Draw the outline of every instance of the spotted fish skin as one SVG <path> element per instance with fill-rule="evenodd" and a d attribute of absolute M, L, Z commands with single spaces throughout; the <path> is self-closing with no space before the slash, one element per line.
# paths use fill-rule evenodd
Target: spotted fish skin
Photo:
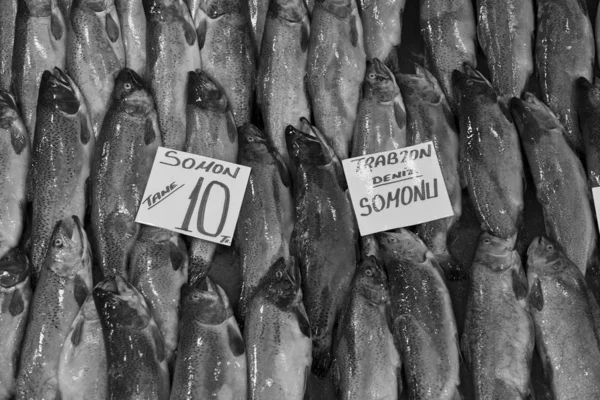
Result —
<path fill-rule="evenodd" d="M 107 400 L 142 400 L 147 399 L 168 400 L 170 391 L 169 375 L 163 338 L 142 295 L 120 275 L 107 278 L 96 286 L 92 293 L 100 317 L 107 357 Z"/>
<path fill-rule="evenodd" d="M 476 68 L 476 25 L 475 16 L 471 0 L 420 0 L 420 19 L 421 31 L 425 44 L 426 68 L 431 71 L 440 84 L 453 113 L 458 113 L 458 98 L 455 92 L 452 79 L 452 74 L 455 69 L 461 69 L 465 62 Z"/>
<path fill-rule="evenodd" d="M 516 236 L 506 239 L 500 239 L 485 232 L 480 235 L 477 251 L 470 272 L 470 286 L 467 305 L 465 328 L 461 345 L 475 386 L 475 399 L 494 399 L 498 398 L 527 399 L 532 395 L 531 377 L 531 366 L 534 344 L 534 327 L 527 300 L 527 281 L 520 256 L 515 249 Z"/>
<path fill-rule="evenodd" d="M 351 143 L 361 92 L 361 84 L 365 75 L 366 57 L 363 41 L 363 29 L 355 0 L 323 0 L 315 3 L 311 21 L 311 32 L 308 51 L 307 81 L 315 125 L 328 139 L 338 158 L 342 160 L 350 157 Z"/>
<path fill-rule="evenodd" d="M 146 42 L 147 38 L 146 25 L 146 17 L 143 5 L 143 0 L 114 0 L 119 18 L 120 26 L 124 49 L 126 67 L 133 70 L 142 77 L 146 77 Z"/>
<path fill-rule="evenodd" d="M 201 67 L 198 41 L 189 9 L 183 0 L 143 0 L 147 23 L 146 43 L 147 55 L 147 80 L 156 103 L 163 145 L 176 150 L 182 150 L 185 144 L 186 136 L 186 109 L 188 73 Z"/>
<path fill-rule="evenodd" d="M 55 0 L 18 0 L 17 7 L 17 16 L 15 26 L 15 33 L 13 59 L 13 86 L 22 117 L 33 144 L 35 131 L 37 113 L 38 97 L 42 75 L 45 70 L 52 70 L 56 67 L 64 70 L 66 61 L 67 24 Z"/>
<path fill-rule="evenodd" d="M 226 294 L 222 288 L 206 277 L 194 286 L 186 285 L 182 288 L 181 331 L 178 348 L 178 354 L 173 377 L 173 389 L 169 400 L 185 400 L 190 398 L 205 399 L 242 400 L 247 399 L 247 363 L 244 342 Z"/>
<path fill-rule="evenodd" d="M 2 9 L 2 13 L 0 15 L 0 90 L 11 91 L 12 79 L 12 69 L 13 51 L 15 39 L 15 27 L 17 11 L 17 4 L 18 0 L 0 0 L 0 9 Z"/>
<path fill-rule="evenodd" d="M 5 400 L 11 399 L 15 394 L 18 361 L 29 314 L 29 310 L 32 298 L 32 291 L 30 283 L 30 272 L 29 263 L 25 255 L 12 251 L 0 260 L 0 334 L 2 338 L 0 345 L 0 363 L 3 367 L 0 371 L 0 399 Z"/>
<path fill-rule="evenodd" d="M 533 240 L 528 250 L 527 271 L 528 289 L 528 299 L 535 328 L 535 345 L 542 361 L 542 366 L 545 376 L 549 377 L 552 394 L 556 399 L 591 399 L 600 397 L 600 344 L 597 324 L 598 306 L 593 296 L 586 286 L 584 275 L 580 271 L 566 256 L 553 241 L 546 237 L 538 237 Z"/>
<path fill-rule="evenodd" d="M 44 71 L 41 82 L 36 131 L 33 144 L 32 161 L 30 172 L 30 192 L 32 196 L 32 240 L 31 259 L 33 267 L 33 283 L 36 283 L 54 226 L 61 219 L 75 215 L 83 222 L 86 205 L 87 180 L 90 174 L 91 162 L 95 141 L 84 99 L 72 79 L 60 70 L 56 68 L 54 72 Z"/>
<path fill-rule="evenodd" d="M 595 49 L 593 32 L 585 1 L 553 0 L 539 0 L 537 4 L 537 22 L 535 56 L 541 94 L 541 100 L 545 102 L 556 115 L 565 129 L 565 133 L 568 144 L 578 154 L 583 153 L 583 145 L 577 113 L 576 104 L 576 87 L 575 82 L 577 78 L 584 77 L 590 81 L 593 79 L 593 65 L 595 57 Z"/>
<path fill-rule="evenodd" d="M 21 352 L 17 382 L 17 399 L 60 399 L 58 387 L 58 370 L 62 346 L 74 320 L 92 287 L 91 253 L 85 232 L 78 217 L 72 216 L 59 221 L 55 226 L 44 262 L 39 281 L 32 300 L 29 318 Z"/>
<path fill-rule="evenodd" d="M 588 175 L 588 181 L 592 187 L 596 187 L 600 186 L 600 88 L 597 80 L 593 83 L 589 81 L 584 77 L 579 77 L 576 82 L 577 88 L 577 105 L 578 113 L 584 144 L 586 166 Z"/>
<path fill-rule="evenodd" d="M 91 240 L 95 257 L 95 264 L 99 266 L 105 276 L 116 274 L 127 275 L 127 264 L 140 227 L 135 221 L 136 214 L 141 203 L 156 151 L 162 143 L 154 101 L 149 90 L 140 77 L 132 70 L 125 68 L 118 75 L 115 83 L 110 107 L 106 115 L 102 130 L 96 146 L 92 169 L 90 224 Z"/>
<path fill-rule="evenodd" d="M 0 89 L 0 229 L 0 258 L 4 256 L 9 250 L 18 246 L 23 230 L 24 224 L 26 197 L 26 182 L 31 160 L 31 149 L 29 137 L 24 124 L 21 118 L 14 98 L 10 93 Z"/>

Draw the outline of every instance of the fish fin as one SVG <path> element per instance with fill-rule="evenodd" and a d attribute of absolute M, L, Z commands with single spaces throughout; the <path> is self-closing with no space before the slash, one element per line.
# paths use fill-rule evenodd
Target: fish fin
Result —
<path fill-rule="evenodd" d="M 509 122 L 513 123 L 513 118 L 511 112 L 503 100 L 498 97 L 498 104 L 502 112 Z"/>
<path fill-rule="evenodd" d="M 335 397 L 339 399 L 342 398 L 341 379 L 341 375 L 339 370 L 339 366 L 337 360 L 334 359 L 331 366 L 332 370 L 332 380 L 335 396 Z"/>
<path fill-rule="evenodd" d="M 543 293 L 541 288 L 541 284 L 539 278 L 535 278 L 535 280 L 531 288 L 529 295 L 529 302 L 530 306 L 540 311 L 543 309 L 544 304 Z"/>
<path fill-rule="evenodd" d="M 394 112 L 394 116 L 397 124 L 400 129 L 405 129 L 407 122 L 407 116 L 403 102 L 401 96 L 396 96 L 393 101 Z"/>
<path fill-rule="evenodd" d="M 331 366 L 332 358 L 331 349 L 327 349 L 322 351 L 316 355 L 313 354 L 313 361 L 311 369 L 314 375 L 321 379 L 325 378 Z"/>
<path fill-rule="evenodd" d="M 200 50 L 202 50 L 204 46 L 206 38 L 207 26 L 207 22 L 205 18 L 201 18 L 197 25 L 196 29 L 196 33 L 198 41 L 198 46 Z"/>
<path fill-rule="evenodd" d="M 51 22 L 50 26 L 52 35 L 53 35 L 54 39 L 58 41 L 62 39 L 62 38 L 65 33 L 64 18 L 61 13 L 59 8 L 53 9 L 51 15 Z"/>
<path fill-rule="evenodd" d="M 24 310 L 24 302 L 21 290 L 15 290 L 15 291 L 11 299 L 8 309 L 11 316 L 16 316 L 21 314 Z"/>
<path fill-rule="evenodd" d="M 398 57 L 398 50 L 396 46 L 393 46 L 388 56 L 384 62 L 387 67 L 389 68 L 393 75 L 400 73 L 400 65 Z"/>
<path fill-rule="evenodd" d="M 147 146 L 151 144 L 155 141 L 158 136 L 155 131 L 154 126 L 154 125 L 151 119 L 146 119 L 145 126 L 144 138 L 144 142 Z"/>
<path fill-rule="evenodd" d="M 522 270 L 520 272 L 513 268 L 512 273 L 512 283 L 513 291 L 517 300 L 523 300 L 527 295 L 527 283 L 526 278 Z"/>
<path fill-rule="evenodd" d="M 299 304 L 294 307 L 293 311 L 298 321 L 299 326 L 300 330 L 307 338 L 311 338 L 311 329 L 309 320 L 305 310 L 302 304 Z"/>
<path fill-rule="evenodd" d="M 353 47 L 356 47 L 358 43 L 358 29 L 357 25 L 358 23 L 357 19 L 355 15 L 352 15 L 350 19 L 350 40 Z"/>
<path fill-rule="evenodd" d="M 291 186 L 291 175 L 289 170 L 285 162 L 282 157 L 277 150 L 273 147 L 270 151 L 273 155 L 282 183 L 288 188 Z"/>
<path fill-rule="evenodd" d="M 191 46 L 195 44 L 198 38 L 198 34 L 196 29 L 187 21 L 183 21 L 184 36 L 189 46 Z"/>
<path fill-rule="evenodd" d="M 239 331 L 233 325 L 228 323 L 227 325 L 228 341 L 230 349 L 232 353 L 236 358 L 243 355 L 245 351 L 245 347 L 243 339 Z"/>
<path fill-rule="evenodd" d="M 108 37 L 110 41 L 114 43 L 119 39 L 120 35 L 120 29 L 118 25 L 113 18 L 111 14 L 107 13 L 105 19 L 105 29 Z"/>
<path fill-rule="evenodd" d="M 227 108 L 226 115 L 227 125 L 228 131 L 228 135 L 231 143 L 234 143 L 237 139 L 238 134 L 237 131 L 237 126 L 235 121 L 235 117 L 230 107 Z"/>
<path fill-rule="evenodd" d="M 459 346 L 460 351 L 459 354 L 462 354 L 461 358 L 463 361 L 465 366 L 469 369 L 471 368 L 471 359 L 469 347 L 469 341 L 467 333 L 466 332 L 462 334 L 462 339 L 460 342 L 460 348 Z"/>
<path fill-rule="evenodd" d="M 84 321 L 84 318 L 79 318 L 77 321 L 75 326 L 71 335 L 71 342 L 74 347 L 76 347 L 80 344 L 81 340 Z"/>
<path fill-rule="evenodd" d="M 154 339 L 156 347 L 156 353 L 158 361 L 161 362 L 166 359 L 166 354 L 164 340 L 162 335 L 158 328 L 154 323 L 151 328 L 152 334 L 153 339 Z"/>
<path fill-rule="evenodd" d="M 308 48 L 310 36 L 310 26 L 308 21 L 305 17 L 302 21 L 301 26 L 301 31 L 300 42 L 302 54 L 306 52 Z"/>
<path fill-rule="evenodd" d="M 84 118 L 80 118 L 80 139 L 82 143 L 82 144 L 86 145 L 89 141 L 93 135 L 93 131 L 91 126 L 90 121 L 88 118 L 82 117 Z"/>
<path fill-rule="evenodd" d="M 304 376 L 304 380 L 303 391 L 305 394 L 304 399 L 310 399 L 310 396 L 308 396 L 308 389 L 309 381 L 310 369 L 308 365 L 306 366 L 305 367 Z"/>
<path fill-rule="evenodd" d="M 27 146 L 27 142 L 28 138 L 26 133 L 20 134 L 15 130 L 11 130 L 11 144 L 13 148 L 13 149 L 17 155 L 20 155 L 22 152 Z"/>
<path fill-rule="evenodd" d="M 176 243 L 170 240 L 169 243 L 170 249 L 170 253 L 171 265 L 173 270 L 178 271 L 184 264 L 185 260 L 185 256 L 184 252 L 180 246 L 180 243 Z"/>
<path fill-rule="evenodd" d="M 88 295 L 89 291 L 87 285 L 83 279 L 80 275 L 76 275 L 74 279 L 74 297 L 79 307 L 81 307 Z"/>

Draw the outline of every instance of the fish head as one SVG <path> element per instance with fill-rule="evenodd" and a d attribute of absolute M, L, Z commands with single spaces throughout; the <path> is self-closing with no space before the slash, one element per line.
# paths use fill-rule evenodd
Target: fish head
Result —
<path fill-rule="evenodd" d="M 362 261 L 357 268 L 355 275 L 355 284 L 363 297 L 376 304 L 386 303 L 389 300 L 387 274 L 381 264 L 375 257 L 371 256 Z"/>
<path fill-rule="evenodd" d="M 452 74 L 452 81 L 460 103 L 462 99 L 473 101 L 473 99 L 476 99 L 484 104 L 494 104 L 498 102 L 498 97 L 496 91 L 488 80 L 478 71 L 474 67 L 468 63 L 463 63 L 463 70 L 454 70 Z"/>
<path fill-rule="evenodd" d="M 138 330 L 142 330 L 147 327 L 151 319 L 149 310 L 143 297 L 137 290 L 120 275 L 116 275 L 107 278 L 96 286 L 92 292 L 95 304 L 101 319 L 109 326 L 113 328 L 118 327 L 123 327 Z"/>
<path fill-rule="evenodd" d="M 556 116 L 547 105 L 540 100 L 532 93 L 524 92 L 521 99 L 515 97 L 510 100 L 510 107 L 514 122 L 522 139 L 526 143 L 537 142 L 544 133 L 554 130 L 559 130 L 564 131 L 564 129 Z"/>
<path fill-rule="evenodd" d="M 0 288 L 9 289 L 26 280 L 30 275 L 30 265 L 27 256 L 16 249 L 13 249 L 0 260 Z"/>
<path fill-rule="evenodd" d="M 181 292 L 182 304 L 182 313 L 203 324 L 210 325 L 220 325 L 232 316 L 232 312 L 227 295 L 223 289 L 207 276 L 194 285 L 185 284 L 182 288 Z"/>
<path fill-rule="evenodd" d="M 305 118 L 301 118 L 299 130 L 291 125 L 287 127 L 285 132 L 288 151 L 291 158 L 298 164 L 321 165 L 327 165 L 335 161 L 339 162 L 333 150 L 322 133 Z"/>
<path fill-rule="evenodd" d="M 265 133 L 254 125 L 250 123 L 247 123 L 238 128 L 239 150 L 240 155 L 239 158 L 249 161 L 254 161 L 259 162 L 265 158 L 271 152 L 276 150 Z"/>
<path fill-rule="evenodd" d="M 229 103 L 224 91 L 220 85 L 205 72 L 200 70 L 195 70 L 188 73 L 189 78 L 187 104 L 190 105 L 194 105 L 198 108 L 213 111 L 224 113 L 229 107 Z"/>
<path fill-rule="evenodd" d="M 480 236 L 477 251 L 475 257 L 475 261 L 483 264 L 498 272 L 504 271 L 511 267 L 514 261 L 513 257 L 519 257 L 519 255 L 515 252 L 516 234 L 506 239 L 497 237 L 487 232 L 483 232 Z"/>
<path fill-rule="evenodd" d="M 300 288 L 301 280 L 300 271 L 295 257 L 291 256 L 286 260 L 284 257 L 279 258 L 270 268 L 267 274 L 263 280 L 265 287 L 265 297 L 282 310 L 289 310 L 301 301 L 302 295 Z"/>
<path fill-rule="evenodd" d="M 528 275 L 534 275 L 538 277 L 545 276 L 551 276 L 562 273 L 572 265 L 574 267 L 573 263 L 568 259 L 557 245 L 549 238 L 545 236 L 541 236 L 533 239 L 527 251 L 527 255 Z"/>
<path fill-rule="evenodd" d="M 123 68 L 119 73 L 116 78 L 112 96 L 113 105 L 120 108 L 130 115 L 134 116 L 145 117 L 155 109 L 154 101 L 147 86 L 145 84 L 140 76 L 134 71 L 128 68 Z"/>
<path fill-rule="evenodd" d="M 399 259 L 408 260 L 420 263 L 424 262 L 426 259 L 428 249 L 419 237 L 412 232 L 403 228 L 401 228 L 393 232 L 381 232 L 376 234 L 380 246 L 381 254 L 384 259 Z"/>
<path fill-rule="evenodd" d="M 215 19 L 227 14 L 239 13 L 242 9 L 242 2 L 238 0 L 202 0 L 199 5 L 202 10 L 210 19 Z"/>
<path fill-rule="evenodd" d="M 416 102 L 423 102 L 431 104 L 438 104 L 441 102 L 445 102 L 445 97 L 437 79 L 425 68 L 415 63 L 415 74 L 396 74 L 396 79 L 400 88 L 402 95 L 408 98 L 414 98 Z"/>
<path fill-rule="evenodd" d="M 293 23 L 299 23 L 307 15 L 308 11 L 306 6 L 304 0 L 274 0 L 269 2 L 268 13 L 273 17 Z"/>
<path fill-rule="evenodd" d="M 56 224 L 50 239 L 44 263 L 59 276 L 72 278 L 82 269 L 88 267 L 91 263 L 91 252 L 89 243 L 85 231 L 79 218 L 75 215 L 61 220 Z"/>
<path fill-rule="evenodd" d="M 372 60 L 368 60 L 366 69 L 365 78 L 363 85 L 363 93 L 366 97 L 370 93 L 380 102 L 390 102 L 398 95 L 400 91 L 396 83 L 395 77 L 389 68 L 381 61 L 377 58 L 373 58 Z"/>
<path fill-rule="evenodd" d="M 7 91 L 0 89 L 0 129 L 8 129 L 16 123 L 24 128 L 24 124 L 22 123 L 20 119 L 18 110 L 14 96 Z"/>
<path fill-rule="evenodd" d="M 76 87 L 70 77 L 59 68 L 55 68 L 53 72 L 46 70 L 42 74 L 40 86 L 39 90 L 38 103 L 56 110 L 68 115 L 74 115 L 78 113 L 81 105 L 80 101 L 82 98 Z"/>
<path fill-rule="evenodd" d="M 96 12 L 103 12 L 105 11 L 114 4 L 114 0 L 73 0 L 71 8 L 73 10 L 80 7 L 86 9 Z"/>

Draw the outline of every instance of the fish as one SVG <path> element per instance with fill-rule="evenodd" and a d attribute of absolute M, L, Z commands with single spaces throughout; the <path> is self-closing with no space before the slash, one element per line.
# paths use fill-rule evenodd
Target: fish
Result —
<path fill-rule="evenodd" d="M 228 297 L 222 288 L 213 282 L 206 276 L 194 286 L 186 284 L 182 287 L 181 317 L 180 321 L 181 331 L 178 348 L 178 355 L 173 376 L 173 388 L 169 400 L 182 400 L 191 398 L 202 399 L 218 399 L 247 400 L 247 360 L 244 341 L 230 305 Z"/>
<path fill-rule="evenodd" d="M 58 6 L 62 13 L 65 20 L 65 21 L 69 21 L 70 14 L 72 5 L 74 1 L 75 0 L 57 0 Z"/>
<path fill-rule="evenodd" d="M 96 0 L 74 0 L 68 27 L 66 66 L 68 72 L 80 89 L 87 103 L 95 137 L 98 138 L 104 118 L 108 110 L 115 81 L 121 69 L 125 67 L 125 52 L 120 28 L 118 15 L 113 0 L 104 0 L 100 3 Z"/>
<path fill-rule="evenodd" d="M 36 124 L 38 98 L 42 76 L 45 70 L 52 71 L 55 67 L 64 70 L 66 62 L 67 27 L 66 22 L 55 0 L 17 0 L 17 15 L 15 25 L 14 48 L 12 65 L 13 77 L 13 89 L 26 127 L 31 141 L 33 144 Z"/>
<path fill-rule="evenodd" d="M 60 393 L 60 398 L 64 400 L 74 400 L 78 399 L 101 400 L 105 399 L 107 394 L 107 367 L 106 350 L 102 333 L 102 328 L 92 294 L 90 291 L 74 321 L 65 339 L 60 356 L 58 371 L 58 386 Z"/>
<path fill-rule="evenodd" d="M 515 250 L 516 235 L 506 239 L 497 238 L 484 231 L 480 236 L 474 260 L 470 270 L 470 286 L 466 309 L 466 322 L 461 345 L 464 357 L 474 383 L 475 399 L 494 399 L 498 398 L 527 399 L 532 397 L 531 369 L 534 346 L 534 327 L 527 300 L 528 283 L 519 253 Z"/>
<path fill-rule="evenodd" d="M 239 314 L 243 319 L 249 303 L 259 283 L 278 259 L 290 259 L 290 243 L 295 220 L 295 210 L 292 192 L 292 177 L 280 154 L 265 134 L 253 125 L 247 124 L 239 129 L 240 147 L 238 163 L 251 168 L 250 174 L 239 216 L 235 237 L 240 257 L 243 281 L 239 307 Z"/>
<path fill-rule="evenodd" d="M 285 138 L 285 128 L 289 125 L 293 125 L 298 128 L 301 116 L 309 120 L 311 113 L 305 78 L 306 73 L 310 25 L 308 11 L 303 0 L 273 0 L 269 6 L 263 39 L 264 45 L 260 53 L 260 59 L 257 78 L 257 102 L 262 114 L 265 125 L 265 131 L 288 166 L 290 165 Z"/>
<path fill-rule="evenodd" d="M 581 77 L 576 80 L 577 92 L 577 108 L 584 146 L 586 167 L 588 176 L 588 181 L 592 188 L 600 186 L 600 121 L 598 117 L 600 114 L 600 85 L 596 82 L 592 83 L 584 77 Z"/>
<path fill-rule="evenodd" d="M 520 134 L 525 154 L 532 174 L 538 200 L 543 208 L 544 221 L 546 234 L 561 247 L 566 254 L 579 268 L 584 273 L 593 263 L 597 239 L 597 234 L 589 199 L 589 192 L 584 167 L 573 150 L 568 146 L 564 128 L 557 117 L 550 108 L 530 93 L 524 93 L 523 99 L 513 98 L 510 103 L 512 112 Z"/>
<path fill-rule="evenodd" d="M 478 219 L 483 230 L 488 231 L 499 238 L 507 238 L 517 232 L 522 216 L 524 205 L 524 169 L 517 130 L 513 123 L 511 114 L 498 97 L 490 83 L 474 68 L 465 63 L 464 72 L 455 69 L 453 76 L 456 91 L 459 96 L 460 112 L 459 111 L 461 176 L 466 185 Z"/>
<path fill-rule="evenodd" d="M 363 28 L 364 42 L 364 46 L 367 60 L 371 60 L 375 58 L 379 59 L 391 69 L 397 68 L 397 54 L 401 41 L 403 12 L 405 6 L 406 0 L 362 0 L 358 2 L 359 11 Z"/>
<path fill-rule="evenodd" d="M 188 263 L 187 250 L 182 238 L 178 235 L 160 228 L 149 226 L 143 226 L 131 253 L 129 281 L 145 298 L 164 340 L 167 362 L 172 363 L 177 346 L 179 332 L 178 327 L 178 317 L 181 289 L 188 279 Z"/>
<path fill-rule="evenodd" d="M 553 398 L 557 400 L 579 398 L 591 399 L 600 397 L 600 344 L 595 315 L 599 314 L 598 306 L 593 296 L 586 286 L 585 278 L 578 268 L 560 249 L 550 238 L 542 236 L 533 240 L 527 251 L 527 260 L 528 300 L 535 327 L 535 345 L 542 361 L 542 367 L 545 376 L 549 378 Z"/>
<path fill-rule="evenodd" d="M 187 137 L 184 149 L 187 152 L 233 163 L 237 161 L 239 143 L 236 122 L 228 99 L 222 87 L 203 71 L 198 70 L 189 73 L 189 82 L 186 114 L 187 122 Z M 218 244 L 201 239 L 189 237 L 189 280 L 192 284 L 207 275 L 211 266 Z"/>
<path fill-rule="evenodd" d="M 392 332 L 399 351 L 407 381 L 408 397 L 412 399 L 433 399 L 440 400 L 461 398 L 458 390 L 459 380 L 459 357 L 460 353 L 456 323 L 448 290 L 443 273 L 434 256 L 414 233 L 402 228 L 395 232 L 383 232 L 377 234 L 382 259 L 388 276 L 391 301 Z"/>
<path fill-rule="evenodd" d="M 248 11 L 251 23 L 253 40 L 259 53 L 260 53 L 264 35 L 266 28 L 266 22 L 268 19 L 269 9 L 273 2 L 269 0 L 248 0 Z"/>
<path fill-rule="evenodd" d="M 366 55 L 363 42 L 363 31 L 361 21 L 355 0 L 323 0 L 315 3 L 312 13 L 308 53 L 307 77 L 308 89 L 315 125 L 327 138 L 340 160 L 348 158 L 352 147 L 352 137 L 355 123 L 357 118 L 358 106 L 361 94 L 361 86 L 366 70 Z"/>
<path fill-rule="evenodd" d="M 150 399 L 165 400 L 169 398 L 170 386 L 164 341 L 159 329 L 142 295 L 119 274 L 107 278 L 96 286 L 92 292 L 101 323 L 107 358 L 107 394 L 105 398 L 109 400 Z"/>
<path fill-rule="evenodd" d="M 513 97 L 519 97 L 524 90 L 534 69 L 533 50 L 533 39 L 535 27 L 533 0 L 511 0 L 503 2 L 492 0 L 477 0 L 477 35 L 479 43 L 487 59 L 492 83 L 502 100 L 506 103 Z"/>
<path fill-rule="evenodd" d="M 120 274 L 126 276 L 129 257 L 141 226 L 135 220 L 138 209 L 142 203 L 145 190 L 157 149 L 162 143 L 154 100 L 147 86 L 136 72 L 125 67 L 119 73 L 115 82 L 110 105 L 96 146 L 92 167 L 90 220 L 90 235 L 95 257 L 95 264 L 99 266 L 103 275 Z"/>
<path fill-rule="evenodd" d="M 551 0 L 539 0 L 537 4 L 537 25 L 535 50 L 536 68 L 538 72 L 541 100 L 545 102 L 556 115 L 565 129 L 565 133 L 568 144 L 578 154 L 583 153 L 583 145 L 576 107 L 576 87 L 575 82 L 577 78 L 584 77 L 590 81 L 593 79 L 593 66 L 595 57 L 594 36 L 585 1 Z"/>
<path fill-rule="evenodd" d="M 455 69 L 461 69 L 465 62 L 475 67 L 477 66 L 476 53 L 477 46 L 476 41 L 476 20 L 471 0 L 420 0 L 420 27 L 425 46 L 425 68 L 432 72 L 439 83 L 454 114 L 458 112 L 459 95 L 455 94 L 452 75 Z"/>
<path fill-rule="evenodd" d="M 198 40 L 190 12 L 184 0 L 143 0 L 143 5 L 146 17 L 146 56 L 147 80 L 156 103 L 163 145 L 174 150 L 182 150 L 186 139 L 186 113 L 188 73 L 201 67 L 201 63 Z"/>
<path fill-rule="evenodd" d="M 380 262 L 375 257 L 368 257 L 361 262 L 356 271 L 347 302 L 339 318 L 334 349 L 333 376 L 339 400 L 387 399 L 393 400 L 398 398 L 402 390 L 401 366 L 399 354 L 395 346 L 393 336 L 388 325 L 390 306 L 390 297 L 387 276 Z"/>
<path fill-rule="evenodd" d="M 5 400 L 11 399 L 15 394 L 18 363 L 23 339 L 29 314 L 29 310 L 32 299 L 32 292 L 30 280 L 30 268 L 28 259 L 23 253 L 19 253 L 15 250 L 0 259 L 0 334 L 2 338 L 0 345 L 0 383 L 0 399 Z"/>
<path fill-rule="evenodd" d="M 286 261 L 279 260 L 273 264 L 261 281 L 249 305 L 244 326 L 244 336 L 246 347 L 248 375 L 248 400 L 277 400 L 281 399 L 292 400 L 303 400 L 306 391 L 312 359 L 311 327 L 303 302 L 303 291 L 301 287 L 301 277 L 296 260 L 292 257 Z"/>
<path fill-rule="evenodd" d="M 26 183 L 31 161 L 31 147 L 28 133 L 21 117 L 14 97 L 8 92 L 0 89 L 0 229 L 0 258 L 7 254 L 9 250 L 18 246 L 24 227 L 24 220 L 27 200 L 26 195 L 27 187 Z"/>
<path fill-rule="evenodd" d="M 454 117 L 439 82 L 429 71 L 419 65 L 415 64 L 415 74 L 397 74 L 397 80 L 405 101 L 407 112 L 407 144 L 411 146 L 432 140 L 436 152 L 453 212 L 452 216 L 422 224 L 417 227 L 417 233 L 433 253 L 440 265 L 444 266 L 453 261 L 447 246 L 448 235 L 460 218 L 462 211 L 462 190 L 459 169 L 459 154 L 460 144 Z"/>
<path fill-rule="evenodd" d="M 12 86 L 12 68 L 13 52 L 15 37 L 17 9 L 17 4 L 18 0 L 0 0 L 0 9 L 2 9 L 2 13 L 0 15 L 0 90 L 10 91 Z"/>
<path fill-rule="evenodd" d="M 61 399 L 58 384 L 59 365 L 62 346 L 76 317 L 87 296 L 92 290 L 92 276 L 91 253 L 86 234 L 79 218 L 74 215 L 58 221 L 55 225 L 41 271 L 40 278 L 32 299 L 29 317 L 20 355 L 16 394 L 16 399 Z"/>
<path fill-rule="evenodd" d="M 252 37 L 252 31 L 249 20 L 243 11 L 243 2 L 238 0 L 207 0 L 199 2 L 197 10 L 191 10 L 195 24 L 202 63 L 202 69 L 212 78 L 222 86 L 229 101 L 237 124 L 241 126 L 250 122 L 253 114 L 255 81 L 257 68 L 256 49 Z"/>
<path fill-rule="evenodd" d="M 117 11 L 119 17 L 120 27 L 124 49 L 125 61 L 125 66 L 133 70 L 142 77 L 146 77 L 146 69 L 147 57 L 146 50 L 147 46 L 146 39 L 146 16 L 144 11 L 143 0 L 114 0 Z"/>
<path fill-rule="evenodd" d="M 333 356 L 331 346 L 335 323 L 347 298 L 358 261 L 357 230 L 354 216 L 340 162 L 333 149 L 316 127 L 312 127 L 307 120 L 303 120 L 301 131 L 289 125 L 286 129 L 286 138 L 289 152 L 294 168 L 293 183 L 296 212 L 290 247 L 291 254 L 297 258 L 302 276 L 302 288 L 306 309 L 311 325 L 313 343 L 312 356 L 312 372 L 319 377 L 324 377 L 330 369 Z"/>
<path fill-rule="evenodd" d="M 54 226 L 62 219 L 75 215 L 82 221 L 85 213 L 89 179 L 95 140 L 85 102 L 79 89 L 70 77 L 57 67 L 53 72 L 44 71 L 41 81 L 36 131 L 33 144 L 29 189 L 32 198 L 32 215 L 31 234 L 32 242 L 31 255 L 33 282 L 35 284 L 39 275 Z"/>

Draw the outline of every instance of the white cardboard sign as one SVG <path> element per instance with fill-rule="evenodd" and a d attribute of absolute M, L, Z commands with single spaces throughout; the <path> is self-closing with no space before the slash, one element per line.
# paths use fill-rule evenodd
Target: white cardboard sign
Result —
<path fill-rule="evenodd" d="M 153 165 L 142 202 L 137 213 L 136 222 L 163 228 L 186 235 L 229 246 L 235 229 L 250 173 L 251 168 L 227 162 L 180 151 L 159 147 Z"/>
<path fill-rule="evenodd" d="M 358 222 L 360 233 L 364 236 L 379 232 L 423 223 L 451 216 L 453 212 L 433 143 L 431 141 L 414 146 L 347 159 L 342 162 L 350 193 L 352 203 Z"/>
<path fill-rule="evenodd" d="M 597 223 L 600 228 L 600 187 L 593 187 L 592 190 L 594 205 L 596 213 Z"/>

